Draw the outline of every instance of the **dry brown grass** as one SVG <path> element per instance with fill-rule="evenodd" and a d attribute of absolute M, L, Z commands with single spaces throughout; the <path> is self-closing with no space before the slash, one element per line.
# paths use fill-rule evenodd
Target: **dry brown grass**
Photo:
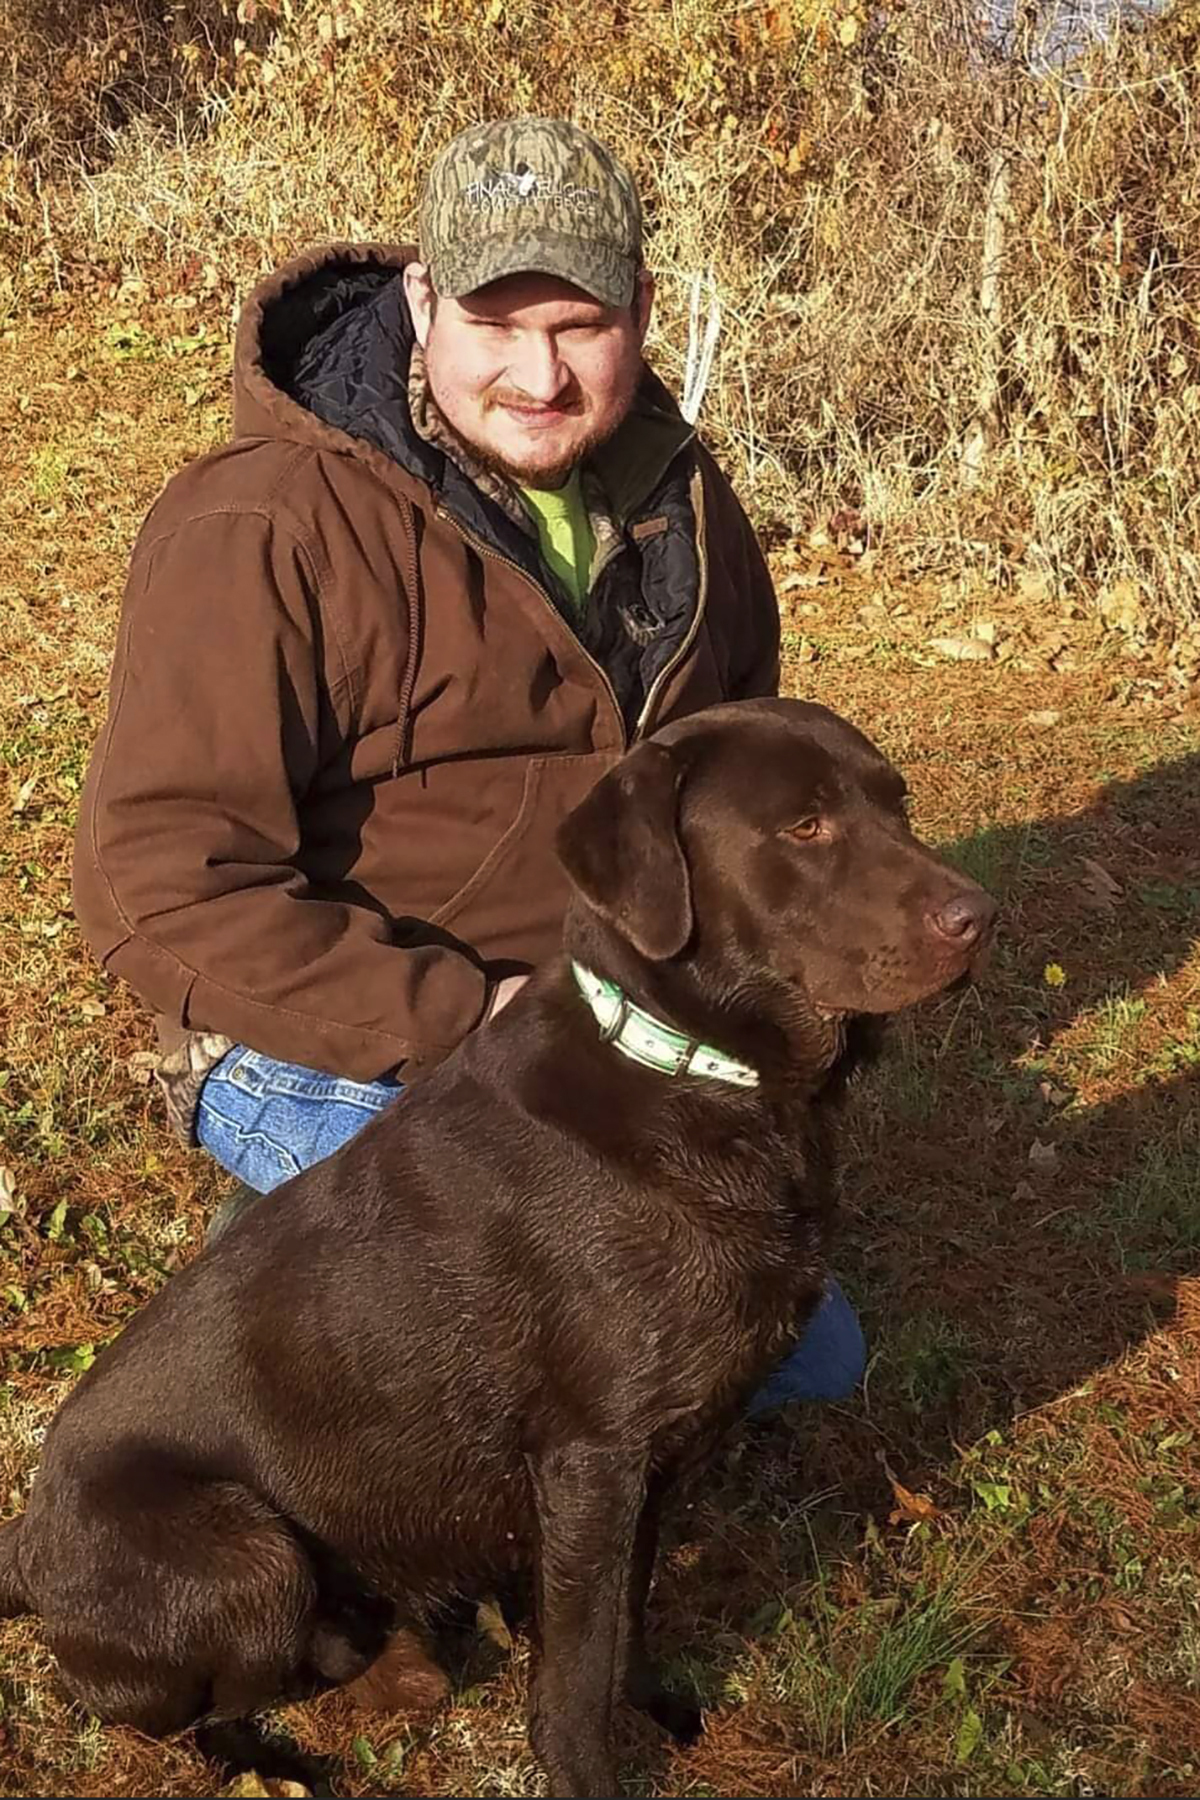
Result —
<path fill-rule="evenodd" d="M 663 303 L 654 356 L 673 381 L 682 369 L 690 272 L 713 267 L 726 323 L 703 419 L 770 534 L 785 619 L 786 687 L 837 706 L 878 738 L 911 778 L 921 827 L 1000 894 L 1006 933 L 985 988 L 898 1025 L 895 1053 L 859 1093 L 849 1124 L 840 1274 L 864 1316 L 873 1358 L 863 1395 L 769 1425 L 733 1448 L 690 1512 L 677 1513 L 654 1614 L 660 1649 L 710 1704 L 705 1738 L 678 1756 L 645 1730 L 626 1746 L 629 1784 L 653 1793 L 1195 1795 L 1200 1668 L 1198 1361 L 1200 713 L 1139 649 L 1076 611 L 1044 643 L 1048 590 L 1011 585 L 1023 562 L 1082 598 L 1123 573 L 1195 614 L 1195 181 L 1189 154 L 1196 54 L 1187 21 L 1099 56 L 1080 85 L 1044 84 L 1050 110 L 1021 113 L 1004 315 L 993 340 L 980 337 L 981 220 L 997 142 L 939 0 L 896 17 L 868 55 L 800 6 L 595 4 L 350 6 L 326 43 L 319 5 L 261 6 L 248 24 L 212 2 L 0 0 L 0 70 L 22 61 L 0 94 L 0 531 L 0 1139 L 17 1211 L 0 1226 L 0 1515 L 19 1510 L 45 1424 L 79 1369 L 192 1250 L 225 1181 L 171 1140 L 145 1077 L 146 1018 L 91 962 L 70 914 L 69 852 L 82 766 L 99 727 L 127 549 L 160 482 L 227 432 L 228 319 L 245 280 L 306 240 L 405 231 L 426 153 L 468 117 L 525 105 L 572 112 L 621 144 L 650 196 Z M 523 1728 L 524 1659 L 486 1667 L 486 1647 L 432 1730 L 347 1715 L 342 1696 L 288 1714 L 295 1735 L 336 1758 L 343 1793 L 535 1793 Z M 0 1627 L 0 1794 L 205 1795 L 216 1779 L 186 1737 L 163 1746 L 97 1724 L 63 1701 L 34 1621 Z M 807 524 L 837 510 L 890 540 L 875 564 L 808 543 Z M 975 486 L 961 482 L 961 448 L 989 374 L 999 389 L 991 453 Z M 1010 659 L 945 665 L 925 645 L 990 619 Z M 942 1593 L 989 1627 L 959 1652 Z M 914 1524 L 891 1477 L 935 1508 Z M 1088 881 L 1089 858 L 1120 890 L 1109 905 Z"/>
<path fill-rule="evenodd" d="M 1200 280 L 1200 172 L 1193 146 L 1200 33 L 1192 0 L 1147 26 L 1134 19 L 1070 68 L 1049 68 L 1029 35 L 1006 57 L 984 39 L 965 0 L 865 10 L 859 0 L 535 0 L 419 0 L 400 8 L 375 0 L 9 0 L 0 17 L 0 112 L 10 153 L 0 165 L 0 250 L 8 250 L 0 306 L 92 279 L 175 279 L 234 301 L 248 279 L 308 242 L 331 237 L 404 237 L 411 229 L 419 177 L 433 150 L 468 120 L 520 110 L 567 114 L 600 131 L 631 161 L 646 196 L 661 299 L 653 353 L 669 379 L 682 375 L 692 277 L 712 274 L 724 327 L 704 422 L 764 525 L 788 528 L 840 510 L 917 563 L 1007 577 L 1024 565 L 1086 599 L 1124 579 L 1148 619 L 1200 620 L 1200 384 L 1194 323 Z M 992 208 L 992 298 L 981 313 L 985 228 L 1001 177 L 1006 206 Z M 986 450 L 978 480 L 963 469 L 978 441 Z M 1050 36 L 1064 7 L 1049 3 L 1039 13 Z"/>

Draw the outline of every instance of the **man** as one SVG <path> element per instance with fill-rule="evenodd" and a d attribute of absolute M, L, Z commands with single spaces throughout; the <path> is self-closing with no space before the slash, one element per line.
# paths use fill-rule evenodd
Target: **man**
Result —
<path fill-rule="evenodd" d="M 597 140 L 563 121 L 522 119 L 468 129 L 436 159 L 421 202 L 419 250 L 340 245 L 295 261 L 261 284 L 244 308 L 236 345 L 234 439 L 168 483 L 135 546 L 114 668 L 109 718 L 88 774 L 75 853 L 76 912 L 96 954 L 158 1013 L 162 1083 L 174 1123 L 251 1189 L 265 1192 L 334 1149 L 502 1006 L 557 944 L 567 889 L 552 847 L 556 825 L 635 738 L 713 702 L 776 692 L 779 616 L 763 558 L 733 492 L 641 355 L 654 289 L 642 259 L 641 208 L 630 176 Z M 822 1311 L 801 1381 L 778 1378 L 773 1394 L 845 1392 L 862 1370 L 861 1334 L 837 1292 Z"/>

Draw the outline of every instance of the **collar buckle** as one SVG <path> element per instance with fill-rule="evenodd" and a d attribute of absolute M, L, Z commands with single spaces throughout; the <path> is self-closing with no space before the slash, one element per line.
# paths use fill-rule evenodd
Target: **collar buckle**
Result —
<path fill-rule="evenodd" d="M 617 995 L 617 1004 L 612 1016 L 607 1024 L 601 1024 L 600 1036 L 601 1042 L 610 1043 L 619 1039 L 624 1030 L 630 1016 L 630 1001 L 622 990 Z"/>

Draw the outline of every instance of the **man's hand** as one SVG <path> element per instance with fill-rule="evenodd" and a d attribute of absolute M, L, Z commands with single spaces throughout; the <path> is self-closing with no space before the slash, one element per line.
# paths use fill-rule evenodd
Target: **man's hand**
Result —
<path fill-rule="evenodd" d="M 496 1017 L 529 979 L 528 974 L 505 977 L 499 981 L 494 989 L 482 1023 L 486 1023 Z"/>

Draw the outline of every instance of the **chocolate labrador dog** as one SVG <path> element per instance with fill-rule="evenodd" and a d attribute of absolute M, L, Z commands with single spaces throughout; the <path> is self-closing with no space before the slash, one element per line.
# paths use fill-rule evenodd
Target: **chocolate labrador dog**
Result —
<path fill-rule="evenodd" d="M 703 712 L 634 747 L 563 824 L 558 848 L 573 885 L 562 956 L 538 972 L 510 1007 L 340 1152 L 253 1206 L 137 1315 L 79 1384 L 52 1424 L 26 1516 L 0 1530 L 0 1611 L 37 1611 L 70 1691 L 101 1717 L 165 1734 L 202 1719 L 230 1719 L 329 1683 L 356 1682 L 360 1697 L 394 1708 L 439 1689 L 423 1626 L 439 1597 L 483 1591 L 516 1569 L 534 1572 L 538 1648 L 530 1731 L 555 1796 L 616 1794 L 609 1722 L 622 1694 L 685 1737 L 700 1719 L 656 1686 L 642 1644 L 660 1504 L 673 1479 L 705 1458 L 802 1331 L 821 1294 L 831 1210 L 830 1111 L 853 1058 L 862 1021 L 935 994 L 968 972 L 992 925 L 992 900 L 913 839 L 900 776 L 860 732 L 818 705 L 755 700 Z"/>

